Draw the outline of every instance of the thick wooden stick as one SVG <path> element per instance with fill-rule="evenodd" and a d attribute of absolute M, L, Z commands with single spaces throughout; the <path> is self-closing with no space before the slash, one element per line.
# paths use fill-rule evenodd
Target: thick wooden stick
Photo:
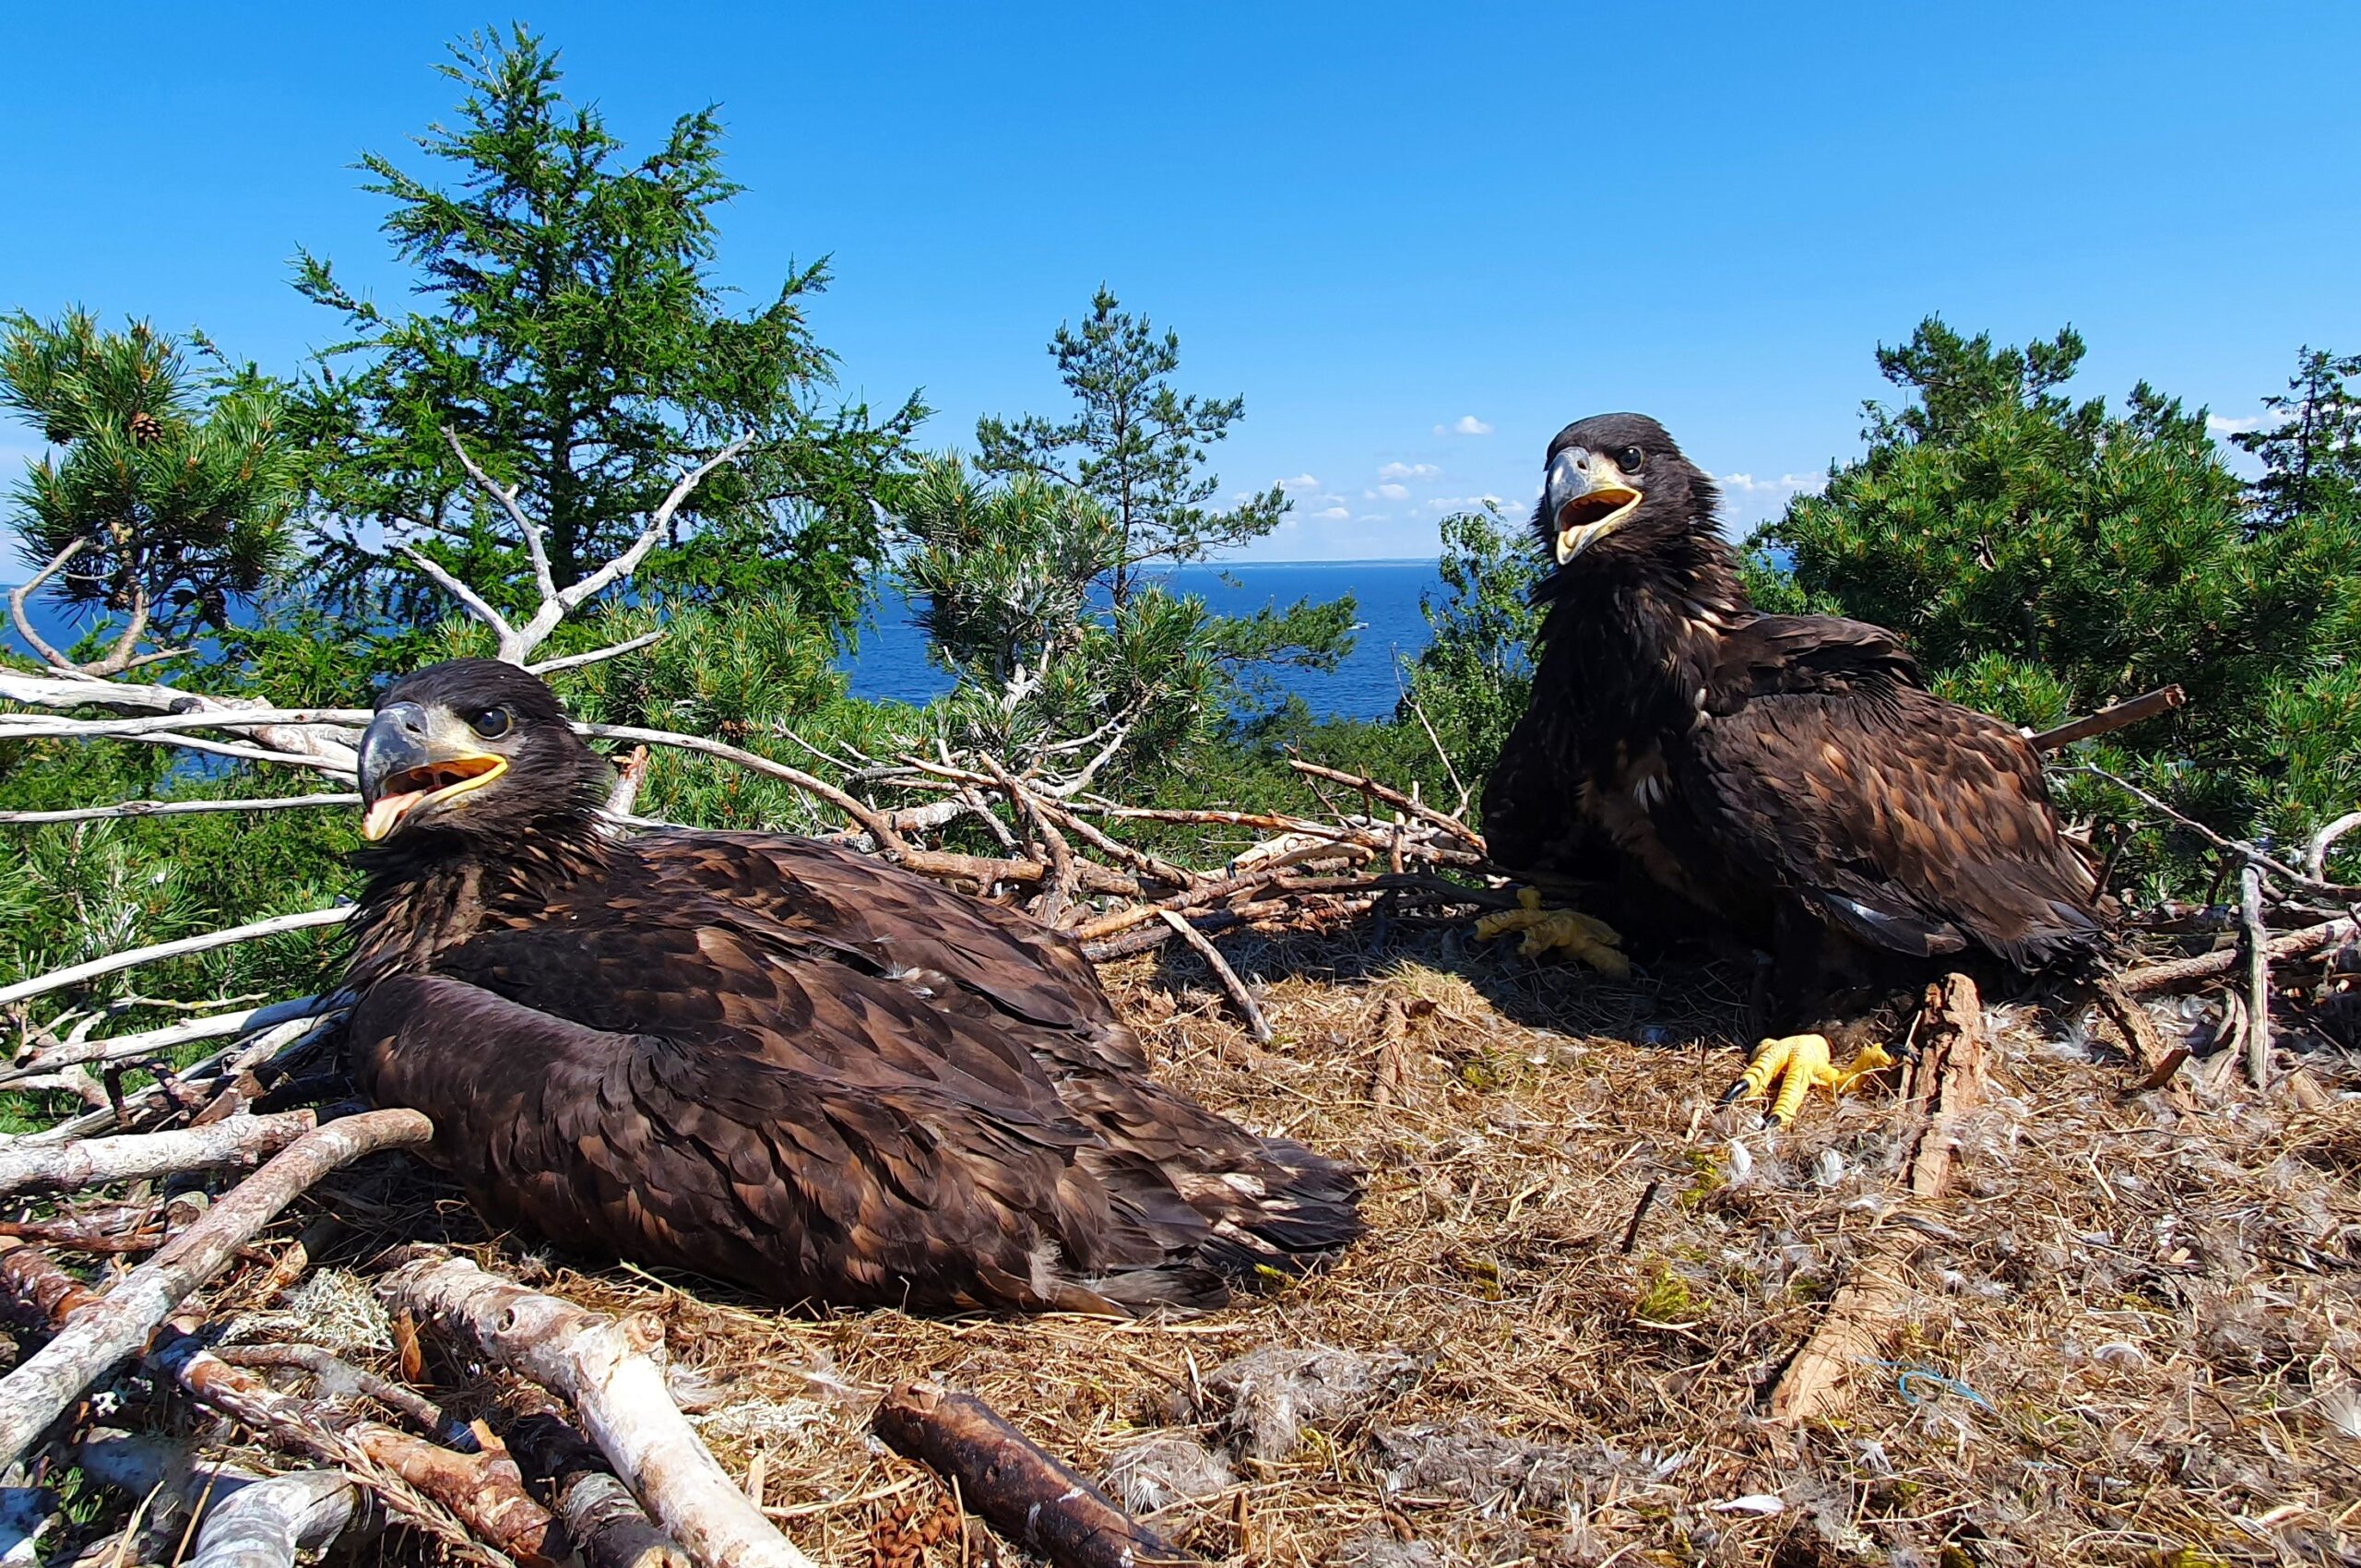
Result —
<path fill-rule="evenodd" d="M 602 1455 L 554 1409 L 523 1417 L 509 1427 L 503 1436 L 528 1476 L 540 1481 L 587 1568 L 691 1568 L 687 1555 L 655 1526 L 626 1487 L 611 1472 Z"/>
<path fill-rule="evenodd" d="M 2269 1087 L 2272 1031 L 2270 1013 L 2269 942 L 2264 922 L 2260 869 L 2250 861 L 2240 869 L 2241 913 L 2248 963 L 2246 1063 L 2249 1081 L 2260 1090 Z"/>
<path fill-rule="evenodd" d="M 30 1188 L 74 1190 L 117 1182 L 151 1178 L 196 1170 L 250 1167 L 312 1131 L 317 1122 L 314 1111 L 303 1110 L 258 1116 L 235 1116 L 201 1127 L 160 1133 L 90 1139 L 53 1146 L 0 1146 L 0 1194 Z"/>
<path fill-rule="evenodd" d="M 1949 1184 L 1957 1122 L 1982 1101 L 1988 1088 L 1980 998 L 1970 978 L 1955 973 L 1927 988 L 1921 1016 L 1921 1051 L 1906 1075 L 1904 1094 L 1913 1122 L 1904 1178 L 1915 1198 L 1940 1198 Z M 1770 1396 L 1767 1413 L 1773 1421 L 1795 1423 L 1830 1413 L 1841 1405 L 1862 1363 L 1875 1359 L 1895 1315 L 1908 1298 L 1906 1247 L 1894 1229 L 1874 1239 L 1816 1328 L 1784 1371 Z"/>
<path fill-rule="evenodd" d="M 2182 687 L 2175 683 L 2106 707 L 2038 733 L 2028 733 L 2028 742 L 2036 752 L 2053 751 L 2097 735 L 2112 732 L 2183 707 L 2187 696 Z"/>
<path fill-rule="evenodd" d="M 1180 915 L 1169 909 L 1159 909 L 1157 912 L 1174 933 L 1181 937 L 1207 965 L 1220 985 L 1243 1016 L 1253 1039 L 1268 1044 L 1275 1036 L 1251 992 L 1220 954 L 1210 939 Z"/>
<path fill-rule="evenodd" d="M 457 1332 L 480 1352 L 568 1399 L 587 1431 L 653 1519 L 702 1568 L 814 1568 L 761 1513 L 708 1453 L 677 1409 L 648 1351 L 662 1342 L 662 1327 L 646 1315 L 616 1320 L 500 1279 L 461 1258 L 411 1263 L 377 1282 L 380 1296 Z"/>
<path fill-rule="evenodd" d="M 182 1300 L 210 1277 L 295 1198 L 336 1168 L 375 1151 L 423 1145 L 433 1136 L 432 1123 L 415 1111 L 396 1110 L 355 1115 L 306 1133 L 212 1206 L 204 1218 L 183 1232 L 149 1261 L 128 1274 L 99 1302 L 75 1316 L 51 1341 L 0 1380 L 0 1470 L 20 1459 L 42 1431 L 90 1384 L 141 1348 Z"/>
<path fill-rule="evenodd" d="M 884 1396 L 872 1416 L 872 1429 L 888 1445 L 957 1482 L 960 1499 L 1008 1539 L 1063 1568 L 1147 1568 L 1150 1564 L 1202 1562 L 1134 1521 L 1089 1481 L 1036 1445 L 975 1396 L 950 1392 L 933 1382 L 920 1381 L 898 1384 Z"/>
<path fill-rule="evenodd" d="M 2137 996 L 2168 992 L 2227 974 L 2248 959 L 2244 944 L 2158 965 L 2124 974 L 2118 987 L 2127 995 Z M 2335 943 L 2353 938 L 2361 929 L 2352 918 L 2341 918 L 2280 934 L 2261 945 L 2268 961 L 2276 962 L 2305 956 Z"/>
<path fill-rule="evenodd" d="M 101 1431 L 77 1445 L 77 1457 L 85 1473 L 136 1498 L 162 1490 L 172 1495 L 183 1511 L 201 1515 L 184 1568 L 291 1568 L 298 1551 L 324 1551 L 362 1517 L 361 1491 L 350 1477 L 338 1470 L 307 1470 L 264 1476 L 228 1464 L 202 1461 L 169 1440 Z"/>

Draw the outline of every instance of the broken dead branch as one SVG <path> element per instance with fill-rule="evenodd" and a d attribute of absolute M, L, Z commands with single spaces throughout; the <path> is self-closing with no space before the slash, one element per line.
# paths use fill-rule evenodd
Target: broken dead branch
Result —
<path fill-rule="evenodd" d="M 317 1114 L 309 1109 L 256 1116 L 235 1116 L 200 1127 L 159 1133 L 89 1139 L 58 1145 L 0 1145 L 0 1194 L 29 1189 L 76 1190 L 118 1182 L 147 1179 L 198 1170 L 252 1167 L 314 1129 Z"/>
<path fill-rule="evenodd" d="M 1259 1043 L 1268 1043 L 1275 1037 L 1252 992 L 1220 954 L 1211 940 L 1177 912 L 1166 908 L 1156 911 L 1169 928 L 1198 954 L 1245 1019 L 1252 1037 Z"/>
<path fill-rule="evenodd" d="M 184 1298 L 220 1269 L 231 1256 L 320 1178 L 349 1161 L 381 1150 L 423 1145 L 433 1134 L 432 1123 L 413 1111 L 381 1111 L 350 1117 L 307 1132 L 228 1194 L 149 1261 L 121 1278 L 100 1301 L 76 1315 L 51 1341 L 0 1380 L 0 1469 L 14 1463 L 85 1388 L 138 1350 Z"/>
<path fill-rule="evenodd" d="M 1904 1082 L 1904 1112 L 1912 1121 L 1903 1177 L 1913 1197 L 1925 1202 L 1940 1197 L 1949 1187 L 1958 1121 L 1982 1102 L 1989 1091 L 1981 1000 L 1971 979 L 1955 973 L 1927 988 L 1918 1029 L 1920 1051 Z M 1909 1293 L 1906 1242 L 1896 1227 L 1877 1236 L 1830 1303 L 1826 1314 L 1774 1385 L 1766 1413 L 1774 1422 L 1798 1423 L 1829 1414 L 1840 1407 L 1860 1366 L 1875 1360 Z"/>
<path fill-rule="evenodd" d="M 183 1568 L 292 1568 L 298 1551 L 323 1552 L 366 1518 L 360 1487 L 340 1470 L 305 1470 L 266 1476 L 226 1463 L 203 1460 L 167 1439 L 101 1430 L 77 1444 L 77 1458 L 87 1474 L 136 1499 L 160 1493 L 172 1499 L 174 1513 L 189 1516 L 195 1535 Z"/>
<path fill-rule="evenodd" d="M 108 806 L 45 811 L 0 811 L 0 826 L 67 824 L 107 819 L 228 813 L 250 814 L 301 809 L 357 806 L 362 801 L 357 793 L 331 792 L 272 798 L 170 801 L 138 800 Z"/>
<path fill-rule="evenodd" d="M 742 435 L 679 479 L 626 550 L 575 583 L 561 587 L 554 580 L 543 528 L 521 508 L 516 489 L 501 487 L 473 458 L 454 431 L 445 429 L 445 437 L 475 484 L 498 503 L 522 534 L 540 599 L 532 615 L 521 625 L 514 624 L 472 589 L 421 552 L 408 544 L 397 546 L 401 553 L 496 636 L 498 659 L 522 668 L 567 615 L 632 576 L 664 534 L 682 505 L 706 478 L 743 453 L 755 438 L 753 432 Z M 540 669 L 552 670 L 627 650 L 621 644 L 616 648 L 567 660 L 552 660 Z"/>
<path fill-rule="evenodd" d="M 562 1416 L 553 1409 L 525 1415 L 508 1427 L 504 1439 L 527 1476 L 539 1483 L 587 1568 L 691 1568 L 689 1557 L 652 1522 L 627 1488 L 611 1473 L 604 1457 Z"/>
<path fill-rule="evenodd" d="M 898 1384 L 881 1400 L 872 1417 L 872 1429 L 888 1445 L 956 1483 L 960 1499 L 1010 1540 L 1063 1568 L 1132 1568 L 1203 1562 L 1134 1521 L 1089 1481 L 1028 1440 L 982 1401 L 927 1380 Z"/>
<path fill-rule="evenodd" d="M 2155 965 L 2124 974 L 2118 984 L 2128 996 L 2152 995 L 2183 990 L 2228 974 L 2247 957 L 2244 943 L 2188 958 Z M 2349 917 L 2324 921 L 2272 937 L 2260 945 L 2267 961 L 2277 962 L 2300 957 L 2361 934 L 2361 924 Z"/>
<path fill-rule="evenodd" d="M 1488 853 L 1486 839 L 1456 818 L 1427 805 L 1367 776 L 1350 774 L 1292 757 L 1287 760 L 1289 767 L 1301 774 L 1347 786 L 1381 800 L 1433 826 L 1439 827 L 1458 837 L 1480 855 Z"/>
<path fill-rule="evenodd" d="M 68 1039 L 19 1058 L 14 1065 L 0 1072 L 0 1087 L 7 1087 L 24 1078 L 89 1063 L 164 1055 L 183 1045 L 205 1039 L 250 1034 L 291 1022 L 319 1017 L 343 1005 L 346 998 L 340 993 L 329 996 L 311 995 L 260 1006 L 210 1014 L 155 1029 L 112 1037 Z"/>
<path fill-rule="evenodd" d="M 2185 706 L 2187 699 L 2182 686 L 2173 683 L 2039 732 L 2025 731 L 2028 741 L 2035 752 L 2051 752 L 2095 736 L 2114 732 Z"/>
<path fill-rule="evenodd" d="M 501 1279 L 461 1258 L 412 1262 L 378 1282 L 381 1296 L 457 1333 L 476 1350 L 564 1397 L 649 1515 L 702 1568 L 814 1568 L 724 1473 L 683 1419 L 648 1353 L 662 1342 L 662 1329 L 651 1317 L 610 1318 Z"/>
<path fill-rule="evenodd" d="M 350 1417 L 324 1404 L 280 1392 L 254 1373 L 232 1365 L 207 1348 L 197 1333 L 184 1333 L 156 1350 L 150 1362 L 199 1402 L 251 1428 L 275 1446 L 342 1465 L 403 1514 L 428 1525 L 443 1522 L 399 1489 L 408 1488 L 438 1505 L 470 1534 L 529 1568 L 552 1565 L 565 1554 L 563 1531 L 552 1515 L 526 1493 L 516 1465 L 494 1446 L 465 1455 L 382 1423 Z M 401 1483 L 388 1487 L 381 1476 Z"/>

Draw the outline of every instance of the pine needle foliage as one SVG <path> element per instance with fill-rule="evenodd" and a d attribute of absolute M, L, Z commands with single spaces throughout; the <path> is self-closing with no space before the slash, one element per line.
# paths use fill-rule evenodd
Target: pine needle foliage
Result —
<path fill-rule="evenodd" d="M 300 405 L 307 435 L 320 453 L 311 476 L 311 517 L 331 544 L 327 587 L 409 620 L 430 618 L 444 606 L 374 542 L 379 529 L 409 529 L 468 582 L 496 586 L 502 609 L 525 609 L 530 580 L 513 526 L 471 488 L 444 434 L 447 430 L 545 526 L 557 584 L 574 584 L 623 549 L 682 470 L 746 430 L 758 437 L 742 460 L 706 480 L 637 581 L 705 599 L 785 590 L 829 625 L 848 628 L 860 613 L 860 580 L 880 548 L 872 502 L 897 469 L 924 409 L 915 396 L 879 416 L 859 402 L 830 405 L 836 358 L 814 339 L 805 311 L 829 279 L 825 261 L 792 268 L 769 301 L 742 314 L 714 278 L 719 210 L 739 189 L 721 171 L 722 124 L 712 107 L 682 115 L 656 149 L 633 160 L 596 107 L 565 99 L 556 53 L 528 30 L 465 40 L 442 72 L 464 92 L 454 120 L 418 137 L 419 148 L 450 175 L 443 185 L 374 153 L 362 159 L 368 189 L 391 204 L 383 229 L 427 307 L 396 313 L 350 290 L 326 260 L 304 252 L 296 277 L 302 293 L 341 315 L 350 335 L 328 349 Z"/>
<path fill-rule="evenodd" d="M 2044 726 L 2170 683 L 2184 686 L 2190 705 L 2171 718 L 2087 745 L 2085 753 L 2223 831 L 2296 837 L 2355 804 L 2361 730 L 2351 710 L 2354 657 L 2361 651 L 2361 529 L 2351 504 L 2321 505 L 2333 457 L 2282 427 L 2264 452 L 2312 451 L 2315 470 L 2300 483 L 2277 465 L 2253 492 L 2227 467 L 2204 418 L 2142 382 L 2118 411 L 2063 393 L 2084 351 L 2071 329 L 2021 349 L 1964 336 L 1930 317 L 1904 347 L 1880 350 L 1880 368 L 1907 397 L 1899 406 L 1868 405 L 1867 455 L 1833 470 L 1824 494 L 1799 498 L 1750 540 L 1759 576 L 1774 576 L 1768 552 L 1789 553 L 1784 597 L 1902 630 L 1944 694 L 2029 726 Z M 2136 893 L 2203 892 L 2212 870 L 2186 839 L 2148 832 L 2126 859 Z M 2063 797 L 2081 815 L 2138 822 L 2139 808 L 2095 780 L 2068 777 Z"/>
<path fill-rule="evenodd" d="M 115 675 L 142 659 L 141 644 L 227 626 L 231 601 L 256 591 L 286 556 L 298 469 L 278 390 L 252 368 L 192 369 L 180 340 L 136 320 L 121 332 L 104 330 L 91 314 L 73 309 L 47 322 L 20 312 L 0 321 L 0 405 L 28 418 L 53 450 L 33 458 L 11 494 L 26 565 L 36 571 L 72 552 L 47 586 L 63 602 L 100 612 L 81 665 L 89 674 Z"/>

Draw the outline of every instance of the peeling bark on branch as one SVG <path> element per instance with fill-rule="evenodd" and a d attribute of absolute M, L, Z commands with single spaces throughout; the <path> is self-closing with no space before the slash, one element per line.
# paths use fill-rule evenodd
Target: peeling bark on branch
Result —
<path fill-rule="evenodd" d="M 378 1282 L 382 1297 L 457 1332 L 480 1352 L 568 1399 L 589 1434 L 658 1526 L 702 1568 L 815 1568 L 730 1480 L 680 1415 L 648 1351 L 661 1342 L 661 1329 L 649 1318 L 608 1318 L 493 1277 L 464 1259 L 411 1263 Z"/>
<path fill-rule="evenodd" d="M 359 1485 L 339 1470 L 304 1470 L 265 1476 L 225 1463 L 201 1460 L 167 1439 L 100 1431 L 77 1445 L 77 1457 L 85 1473 L 135 1498 L 160 1491 L 172 1499 L 178 1512 L 196 1515 L 192 1547 L 182 1568 L 291 1568 L 298 1551 L 322 1552 L 367 1518 Z"/>
<path fill-rule="evenodd" d="M 102 1300 L 75 1316 L 50 1342 L 0 1381 L 0 1470 L 18 1460 L 45 1429 L 90 1384 L 141 1348 L 182 1300 L 214 1275 L 288 1205 L 332 1170 L 372 1152 L 426 1144 L 433 1132 L 428 1118 L 409 1111 L 383 1111 L 355 1116 L 308 1132 L 213 1206 L 206 1217 L 175 1238 L 162 1252 L 116 1282 Z"/>
<path fill-rule="evenodd" d="M 310 1109 L 259 1116 L 235 1116 L 202 1127 L 44 1146 L 0 1145 L 0 1194 L 28 1189 L 72 1190 L 198 1170 L 251 1167 L 314 1129 L 317 1116 Z"/>

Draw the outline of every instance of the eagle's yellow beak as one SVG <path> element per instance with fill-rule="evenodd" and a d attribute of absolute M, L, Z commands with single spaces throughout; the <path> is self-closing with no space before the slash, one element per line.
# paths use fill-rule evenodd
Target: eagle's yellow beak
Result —
<path fill-rule="evenodd" d="M 1558 565 L 1564 565 L 1619 527 L 1643 499 L 1641 493 L 1624 481 L 1619 468 L 1605 456 L 1571 448 L 1559 453 L 1550 465 L 1546 495 L 1555 528 L 1554 551 Z"/>
<path fill-rule="evenodd" d="M 409 703 L 396 703 L 380 711 L 365 731 L 359 754 L 359 777 L 365 812 L 360 833 L 367 842 L 380 841 L 425 807 L 443 804 L 492 783 L 509 769 L 509 760 L 473 742 L 467 726 L 454 715 Z"/>

